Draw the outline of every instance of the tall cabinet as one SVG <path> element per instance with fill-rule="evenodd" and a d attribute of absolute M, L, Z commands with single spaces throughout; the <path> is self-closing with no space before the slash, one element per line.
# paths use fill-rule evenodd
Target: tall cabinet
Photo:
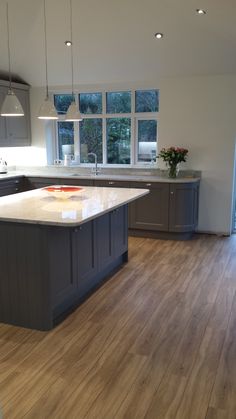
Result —
<path fill-rule="evenodd" d="M 16 83 L 12 83 L 12 89 L 18 98 L 23 108 L 24 112 L 24 116 L 18 117 L 4 117 L 0 116 L 0 147 L 12 147 L 29 146 L 31 143 L 31 135 L 30 112 L 29 86 L 24 84 Z M 0 80 L 0 109 L 8 90 L 9 82 L 3 81 Z"/>

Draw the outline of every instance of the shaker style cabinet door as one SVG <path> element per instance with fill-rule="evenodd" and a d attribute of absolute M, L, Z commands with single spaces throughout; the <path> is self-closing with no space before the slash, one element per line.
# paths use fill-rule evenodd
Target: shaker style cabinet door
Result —
<path fill-rule="evenodd" d="M 31 142 L 30 121 L 29 93 L 27 90 L 13 89 L 14 92 L 18 98 L 23 108 L 24 112 L 24 116 L 18 117 L 6 118 L 6 126 L 7 138 L 9 141 L 9 146 L 29 146 Z"/>
<path fill-rule="evenodd" d="M 31 132 L 30 109 L 29 94 L 29 90 L 28 86 L 21 88 L 14 87 L 14 82 L 13 84 L 13 90 L 20 102 L 23 108 L 24 112 L 24 116 L 18 117 L 0 117 L 0 146 L 8 147 L 29 146 L 31 143 Z M 8 91 L 8 86 L 2 86 L 0 81 L 0 108 Z"/>
<path fill-rule="evenodd" d="M 150 193 L 147 195 L 130 204 L 129 228 L 134 229 L 148 230 L 157 231 L 168 231 L 168 222 L 169 200 L 169 183 L 140 183 L 132 182 L 131 187 L 149 189 Z"/>
<path fill-rule="evenodd" d="M 6 131 L 6 118 L 1 116 L 0 117 L 0 146 L 3 145 L 7 146 Z M 0 86 L 0 109 L 1 109 L 3 102 L 7 93 L 8 88 Z"/>
<path fill-rule="evenodd" d="M 73 250 L 72 258 L 74 267 L 74 272 L 76 273 L 77 281 L 77 285 L 78 291 L 81 296 L 85 295 L 91 288 L 93 284 L 98 268 L 97 257 L 96 234 L 96 230 L 95 225 L 96 220 L 93 220 L 75 228 L 73 234 L 72 248 Z"/>
<path fill-rule="evenodd" d="M 112 235 L 112 239 L 113 253 L 115 257 L 117 257 L 121 255 L 127 251 L 128 247 L 128 207 L 127 205 L 123 205 L 123 206 L 116 209 L 112 211 L 111 217 Z"/>
<path fill-rule="evenodd" d="M 170 185 L 170 198 L 169 221 L 169 232 L 189 232 L 194 231 L 195 227 L 197 223 L 198 203 L 198 183 L 178 183 Z"/>

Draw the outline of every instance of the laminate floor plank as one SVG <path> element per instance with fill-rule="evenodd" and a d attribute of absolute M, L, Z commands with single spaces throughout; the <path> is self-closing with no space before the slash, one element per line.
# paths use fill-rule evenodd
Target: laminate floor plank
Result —
<path fill-rule="evenodd" d="M 63 322 L 50 332 L 38 332 L 0 324 L 0 406 L 6 419 L 182 419 L 236 419 L 236 235 L 226 239 L 202 234 L 192 240 L 183 242 L 158 240 L 134 237 L 129 239 L 129 262 L 100 288 Z"/>

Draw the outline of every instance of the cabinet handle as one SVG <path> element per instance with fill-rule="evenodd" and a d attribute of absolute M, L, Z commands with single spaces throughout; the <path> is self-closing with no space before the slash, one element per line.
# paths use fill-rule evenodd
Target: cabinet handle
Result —
<path fill-rule="evenodd" d="M 18 190 L 19 192 L 19 188 L 15 188 L 16 193 Z"/>
<path fill-rule="evenodd" d="M 172 191 L 169 193 L 172 195 L 175 193 Z"/>
<path fill-rule="evenodd" d="M 116 182 L 109 181 L 108 184 L 111 185 L 112 185 Z"/>
<path fill-rule="evenodd" d="M 19 184 L 20 181 L 19 180 L 15 180 L 14 184 L 15 182 L 15 184 Z"/>
<path fill-rule="evenodd" d="M 146 186 L 151 186 L 153 184 L 149 183 L 146 183 Z"/>

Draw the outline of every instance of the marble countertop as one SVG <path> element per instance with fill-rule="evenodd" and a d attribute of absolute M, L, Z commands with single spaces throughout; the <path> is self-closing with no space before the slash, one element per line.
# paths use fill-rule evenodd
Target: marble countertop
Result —
<path fill-rule="evenodd" d="M 83 187 L 81 191 L 73 193 L 68 199 L 61 199 L 54 196 L 53 193 L 48 192 L 44 189 L 39 189 L 6 196 L 0 198 L 0 221 L 8 221 L 12 222 L 36 224 L 60 226 L 77 226 L 117 208 L 149 193 L 149 190 L 143 189 L 121 188 L 85 187 Z"/>
<path fill-rule="evenodd" d="M 180 176 L 175 179 L 168 178 L 168 177 L 153 175 L 147 171 L 147 174 L 107 174 L 100 173 L 96 176 L 89 173 L 81 173 L 74 171 L 64 171 L 60 169 L 54 168 L 56 169 L 47 170 L 46 169 L 44 173 L 42 170 L 38 170 L 30 171 L 32 170 L 16 171 L 10 171 L 6 174 L 0 174 L 0 179 L 10 179 L 19 176 L 39 177 L 44 178 L 59 178 L 78 179 L 78 185 L 79 183 L 79 179 L 103 180 L 126 181 L 147 182 L 170 183 L 188 183 L 197 182 L 201 179 L 199 177 L 187 176 Z"/>

